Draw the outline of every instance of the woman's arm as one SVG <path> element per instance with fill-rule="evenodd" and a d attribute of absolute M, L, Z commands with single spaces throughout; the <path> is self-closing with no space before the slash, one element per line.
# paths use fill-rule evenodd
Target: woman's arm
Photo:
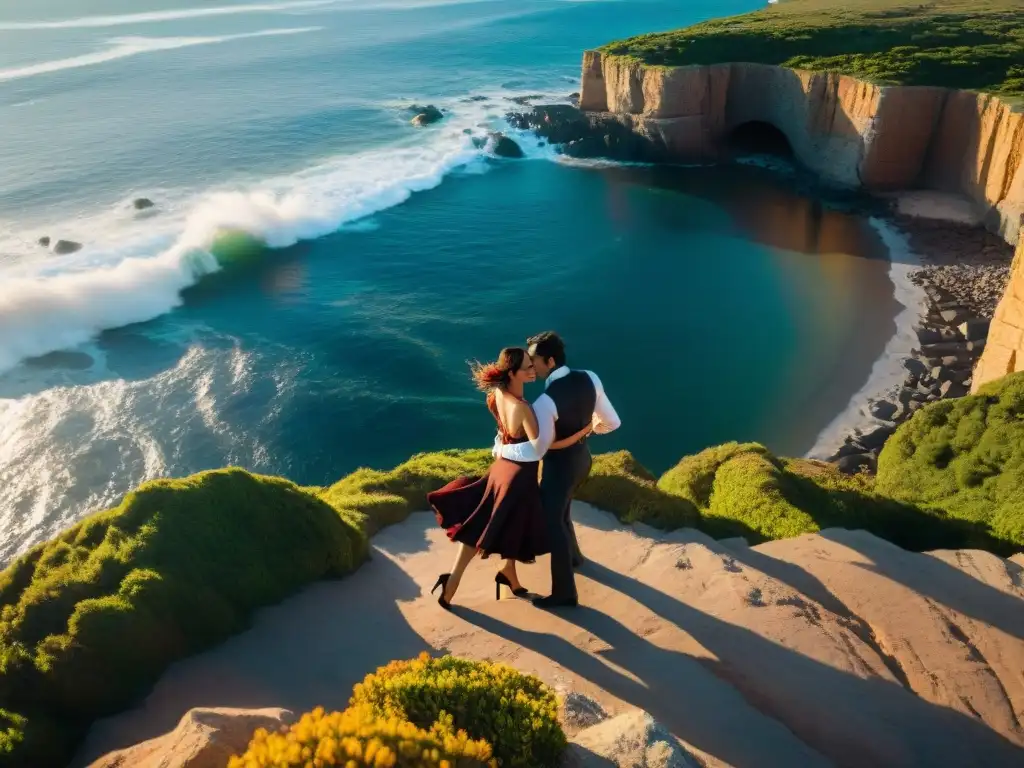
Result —
<path fill-rule="evenodd" d="M 589 424 L 569 437 L 553 442 L 548 450 L 558 450 L 572 445 L 590 434 L 594 429 L 593 424 Z"/>

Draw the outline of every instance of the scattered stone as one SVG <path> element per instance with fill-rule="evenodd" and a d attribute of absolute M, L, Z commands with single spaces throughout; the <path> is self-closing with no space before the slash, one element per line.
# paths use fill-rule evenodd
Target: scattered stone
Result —
<path fill-rule="evenodd" d="M 62 255 L 73 253 L 79 250 L 83 247 L 82 244 L 74 241 L 66 240 L 57 240 L 52 249 L 55 254 Z"/>
<path fill-rule="evenodd" d="M 959 326 L 958 330 L 968 342 L 974 342 L 986 340 L 988 333 L 990 324 L 990 320 L 984 319 L 972 319 L 964 322 Z"/>
<path fill-rule="evenodd" d="M 895 425 L 880 425 L 858 436 L 858 442 L 869 450 L 880 447 L 884 444 L 885 440 L 895 431 Z"/>
<path fill-rule="evenodd" d="M 673 735 L 644 711 L 638 710 L 609 719 L 581 732 L 572 740 L 565 765 L 580 768 L 693 768 L 696 764 Z"/>
<path fill-rule="evenodd" d="M 838 470 L 844 474 L 851 475 L 866 471 L 873 474 L 877 468 L 877 463 L 875 457 L 868 453 L 864 453 L 844 457 L 837 462 L 836 466 Z"/>
<path fill-rule="evenodd" d="M 490 137 L 491 148 L 491 152 L 498 157 L 522 159 L 525 155 L 522 149 L 515 141 L 501 133 L 492 133 Z"/>
<path fill-rule="evenodd" d="M 903 367 L 913 375 L 919 377 L 925 375 L 929 368 L 921 361 L 915 358 L 908 358 L 903 361 Z"/>
<path fill-rule="evenodd" d="M 411 122 L 414 126 L 421 127 L 440 121 L 444 116 L 442 112 L 433 105 L 429 105 L 422 107 L 415 105 L 409 109 L 417 113 L 412 119 Z"/>
<path fill-rule="evenodd" d="M 945 309 L 940 312 L 940 315 L 943 321 L 951 325 L 956 325 L 966 320 L 967 313 L 965 311 L 962 307 L 955 307 L 957 308 Z"/>
<path fill-rule="evenodd" d="M 597 701 L 583 694 L 571 690 L 562 698 L 562 720 L 571 729 L 583 729 L 592 727 L 608 719 L 609 715 Z"/>
<path fill-rule="evenodd" d="M 897 409 L 897 405 L 889 401 L 882 400 L 874 403 L 870 406 L 870 414 L 876 418 L 887 421 L 891 421 Z"/>
<path fill-rule="evenodd" d="M 46 249 L 50 246 L 51 240 L 49 236 L 43 236 L 38 239 L 38 244 Z"/>
<path fill-rule="evenodd" d="M 137 210 L 143 210 L 148 209 L 154 207 L 154 202 L 147 198 L 144 197 L 140 198 L 136 198 L 133 202 L 133 207 Z"/>
<path fill-rule="evenodd" d="M 942 398 L 956 398 L 965 396 L 968 392 L 967 388 L 962 383 L 954 381 L 945 381 L 940 388 L 939 393 Z"/>
<path fill-rule="evenodd" d="M 487 138 L 479 136 L 474 136 L 472 139 L 472 143 L 475 148 L 480 149 L 485 147 L 487 143 Z"/>

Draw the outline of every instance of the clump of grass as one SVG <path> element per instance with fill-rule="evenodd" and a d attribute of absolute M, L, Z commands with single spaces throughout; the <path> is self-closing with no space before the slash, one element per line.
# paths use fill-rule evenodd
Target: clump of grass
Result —
<path fill-rule="evenodd" d="M 1016 99 L 1024 94 L 1024 9 L 1012 0 L 940 0 L 926 4 L 906 5 L 890 0 L 790 0 L 748 14 L 709 21 L 679 30 L 643 35 L 603 46 L 603 52 L 652 65 L 674 66 L 728 62 L 765 63 L 815 71 L 832 71 L 855 76 L 881 84 L 928 85 L 984 91 Z"/>
<path fill-rule="evenodd" d="M 877 488 L 891 497 L 945 513 L 964 522 L 986 529 L 995 537 L 1010 546 L 1024 546 L 1024 373 L 1017 373 L 987 384 L 975 395 L 937 402 L 922 409 L 887 442 L 879 460 Z"/>

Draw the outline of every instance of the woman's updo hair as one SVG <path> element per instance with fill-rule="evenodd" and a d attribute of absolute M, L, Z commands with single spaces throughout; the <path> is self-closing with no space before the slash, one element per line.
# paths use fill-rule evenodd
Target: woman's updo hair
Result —
<path fill-rule="evenodd" d="M 471 362 L 472 377 L 479 390 L 487 392 L 493 390 L 507 387 L 513 374 L 522 368 L 528 354 L 525 349 L 516 347 L 502 349 L 496 362 L 488 363 Z"/>

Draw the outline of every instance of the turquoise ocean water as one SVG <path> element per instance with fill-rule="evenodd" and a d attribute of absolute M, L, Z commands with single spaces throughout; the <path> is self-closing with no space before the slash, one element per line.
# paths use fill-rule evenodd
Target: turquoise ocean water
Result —
<path fill-rule="evenodd" d="M 500 128 L 514 97 L 535 94 L 560 102 L 577 89 L 581 52 L 611 39 L 752 9 L 748 0 L 662 0 L 629 2 L 330 0 L 279 2 L 55 0 L 0 6 L 0 562 L 147 479 L 233 464 L 311 484 L 326 484 L 361 465 L 389 467 L 416 451 L 489 445 L 494 429 L 464 365 L 548 327 L 565 335 L 573 363 L 599 371 L 625 422 L 619 433 L 594 441 L 595 450 L 627 448 L 658 472 L 682 455 L 728 439 L 759 439 L 780 452 L 803 453 L 862 383 L 893 329 L 892 285 L 873 230 L 859 217 L 827 210 L 780 176 L 755 167 L 661 169 L 559 162 L 552 150 L 518 134 L 529 159 L 501 162 L 474 146 L 472 138 Z M 416 101 L 448 109 L 445 121 L 423 130 L 410 126 L 408 106 Z M 43 235 L 81 241 L 83 250 L 59 257 L 35 243 Z M 158 205 L 138 213 L 130 202 L 143 195 Z"/>

